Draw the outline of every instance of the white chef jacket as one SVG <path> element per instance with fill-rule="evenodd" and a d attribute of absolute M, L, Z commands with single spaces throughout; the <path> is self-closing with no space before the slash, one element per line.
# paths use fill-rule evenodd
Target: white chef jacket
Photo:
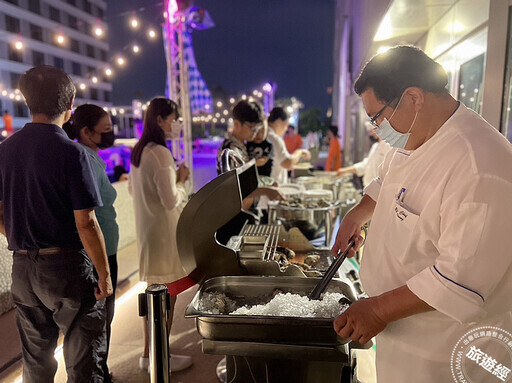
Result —
<path fill-rule="evenodd" d="M 173 282 L 186 276 L 178 254 L 176 235 L 177 224 L 182 209 L 180 205 L 186 198 L 186 192 L 182 184 L 176 184 L 176 165 L 171 153 L 165 146 L 149 143 L 143 150 L 139 167 L 132 166 L 129 179 L 129 190 L 133 198 L 139 259 L 139 272 L 140 280 L 148 282 L 148 284 L 159 283 L 165 284 Z"/>
<path fill-rule="evenodd" d="M 272 145 L 272 157 L 273 159 L 271 176 L 274 180 L 276 182 L 280 185 L 288 183 L 288 171 L 280 165 L 281 163 L 286 160 L 291 158 L 291 156 L 287 149 L 283 138 L 277 135 L 271 126 L 268 131 L 267 139 Z"/>
<path fill-rule="evenodd" d="M 383 162 L 387 153 L 392 147 L 384 141 L 383 140 L 374 143 L 370 149 L 368 156 L 361 161 L 353 165 L 356 171 L 356 175 L 363 178 L 363 186 L 365 187 L 369 185 L 378 175 L 378 171 L 379 167 Z"/>
<path fill-rule="evenodd" d="M 394 148 L 389 152 L 379 172 L 379 177 L 365 189 L 365 193 L 377 202 L 364 252 L 361 268 L 361 279 L 367 294 L 374 296 L 405 285 L 421 299 L 433 307 L 436 311 L 419 314 L 391 323 L 377 338 L 377 374 L 379 382 L 429 382 L 451 382 L 450 355 L 456 343 L 464 333 L 478 325 L 492 325 L 512 332 L 512 247 L 510 243 L 510 220 L 512 213 L 512 145 L 495 129 L 473 111 L 461 104 L 458 108 L 433 137 L 413 152 Z"/>

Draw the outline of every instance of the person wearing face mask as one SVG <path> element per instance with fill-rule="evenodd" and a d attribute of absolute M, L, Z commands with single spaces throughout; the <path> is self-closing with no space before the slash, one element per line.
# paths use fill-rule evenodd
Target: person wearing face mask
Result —
<path fill-rule="evenodd" d="M 178 106 L 175 102 L 166 98 L 159 97 L 151 100 L 145 114 L 143 132 L 131 155 L 132 166 L 129 179 L 129 190 L 133 198 L 139 259 L 139 279 L 150 284 L 166 284 L 171 298 L 171 306 L 167 325 L 170 334 L 177 295 L 192 286 L 194 282 L 188 277 L 182 266 L 177 249 L 176 229 L 181 211 L 181 206 L 187 199 L 187 193 L 184 186 L 185 181 L 189 178 L 190 170 L 183 164 L 176 168 L 175 160 L 166 145 L 166 139 L 176 139 L 180 136 L 182 125 L 178 120 L 179 116 Z M 149 341 L 147 319 L 143 318 L 144 349 L 138 363 L 142 370 L 147 370 L 149 365 Z M 170 368 L 172 372 L 183 370 L 191 366 L 191 356 L 170 354 Z"/>
<path fill-rule="evenodd" d="M 115 306 L 115 294 L 117 283 L 118 268 L 117 257 L 117 251 L 119 239 L 119 230 L 116 220 L 116 212 L 113 205 L 117 196 L 117 192 L 110 182 L 105 171 L 106 165 L 97 153 L 101 149 L 110 148 L 114 143 L 115 138 L 109 114 L 100 107 L 92 104 L 85 104 L 76 108 L 70 121 L 64 124 L 63 128 L 68 137 L 83 145 L 90 157 L 99 191 L 103 202 L 103 206 L 95 208 L 95 214 L 104 237 L 110 270 L 113 290 L 113 294 L 108 297 L 105 302 L 106 316 L 107 353 L 102 361 L 105 382 L 111 382 L 107 361 L 111 334 L 111 324 L 113 319 Z"/>
<path fill-rule="evenodd" d="M 372 219 L 363 253 L 360 276 L 369 298 L 356 302 L 334 321 L 334 329 L 340 336 L 364 343 L 377 336 L 377 378 L 379 382 L 448 382 L 455 378 L 455 347 L 463 338 L 469 346 L 476 346 L 483 355 L 490 355 L 496 365 L 510 372 L 510 345 L 503 347 L 494 342 L 493 331 L 480 333 L 477 343 L 469 343 L 474 337 L 464 338 L 465 334 L 478 328 L 512 331 L 512 307 L 510 296 L 512 289 L 512 253 L 507 239 L 512 208 L 509 200 L 512 195 L 512 146 L 501 133 L 478 115 L 453 98 L 446 89 L 448 78 L 443 68 L 419 49 L 411 46 L 397 46 L 372 58 L 365 66 L 354 86 L 378 135 L 392 147 L 380 168 L 378 177 L 366 187 L 364 199 L 343 218 L 332 252 L 336 255 L 347 248 L 352 238 L 356 243 L 351 255 L 361 246 L 360 227 Z M 471 359 L 463 359 L 465 379 L 459 381 L 486 382 L 504 374 Z"/>

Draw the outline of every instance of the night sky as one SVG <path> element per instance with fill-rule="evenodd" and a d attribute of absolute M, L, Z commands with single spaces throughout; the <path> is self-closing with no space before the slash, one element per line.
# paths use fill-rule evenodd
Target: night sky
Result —
<path fill-rule="evenodd" d="M 195 0 L 195 5 L 207 10 L 215 23 L 215 27 L 202 31 L 195 31 L 192 36 L 197 64 L 209 88 L 221 87 L 230 94 L 249 92 L 269 81 L 278 83 L 276 98 L 295 96 L 305 104 L 305 108 L 318 107 L 325 111 L 330 105 L 331 100 L 326 88 L 332 86 L 333 76 L 334 0 Z M 113 82 L 113 101 L 115 105 L 131 104 L 131 100 L 137 97 L 145 101 L 156 95 L 163 95 L 165 90 L 166 68 L 162 39 L 150 43 L 146 36 L 147 27 L 151 24 L 161 33 L 160 25 L 164 6 L 162 0 L 108 0 L 106 18 L 109 28 L 110 51 L 112 56 L 134 41 L 138 41 L 143 51 L 136 57 L 125 51 L 129 63 L 126 68 L 117 70 Z M 143 23 L 139 31 L 135 32 L 128 27 L 129 12 L 138 10 L 137 15 Z"/>

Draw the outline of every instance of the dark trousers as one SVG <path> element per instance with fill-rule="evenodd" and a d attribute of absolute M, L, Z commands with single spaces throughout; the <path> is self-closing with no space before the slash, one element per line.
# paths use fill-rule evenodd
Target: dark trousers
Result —
<path fill-rule="evenodd" d="M 88 382 L 100 383 L 104 381 L 101 361 L 105 359 L 106 347 L 105 324 L 105 301 L 95 301 L 94 288 L 97 281 L 94 275 L 92 263 L 83 251 L 63 251 L 59 254 L 41 255 L 35 250 L 25 254 L 14 253 L 12 276 L 12 295 L 17 308 L 17 325 L 22 345 L 23 369 L 23 383 L 40 383 L 53 382 L 57 367 L 57 363 L 53 355 L 58 341 L 59 329 L 64 335 L 63 351 L 69 383 Z"/>
<path fill-rule="evenodd" d="M 105 382 L 109 382 L 111 381 L 108 367 L 107 362 L 109 350 L 111 334 L 111 324 L 113 320 L 115 307 L 115 293 L 117 284 L 118 274 L 117 254 L 113 254 L 108 256 L 108 260 L 110 269 L 111 277 L 113 288 L 113 294 L 105 299 L 105 303 L 106 311 L 106 326 L 107 348 L 107 352 L 105 358 L 102 362 L 102 367 L 104 372 Z"/>

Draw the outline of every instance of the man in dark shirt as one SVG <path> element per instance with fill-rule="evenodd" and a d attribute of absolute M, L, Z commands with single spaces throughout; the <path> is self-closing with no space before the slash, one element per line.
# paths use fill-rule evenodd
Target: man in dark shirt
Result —
<path fill-rule="evenodd" d="M 0 231 L 6 235 L 9 247 L 13 252 L 12 293 L 17 309 L 17 324 L 22 344 L 23 382 L 52 382 L 58 365 L 53 356 L 60 330 L 64 335 L 64 354 L 69 382 L 104 382 L 101 362 L 106 352 L 104 299 L 113 293 L 103 237 L 95 217 L 94 208 L 102 204 L 88 155 L 83 147 L 70 140 L 61 127 L 70 118 L 75 89 L 71 79 L 62 70 L 48 66 L 39 66 L 29 70 L 21 76 L 19 86 L 32 115 L 33 121 L 0 145 Z M 98 277 L 94 276 L 95 267 Z"/>

